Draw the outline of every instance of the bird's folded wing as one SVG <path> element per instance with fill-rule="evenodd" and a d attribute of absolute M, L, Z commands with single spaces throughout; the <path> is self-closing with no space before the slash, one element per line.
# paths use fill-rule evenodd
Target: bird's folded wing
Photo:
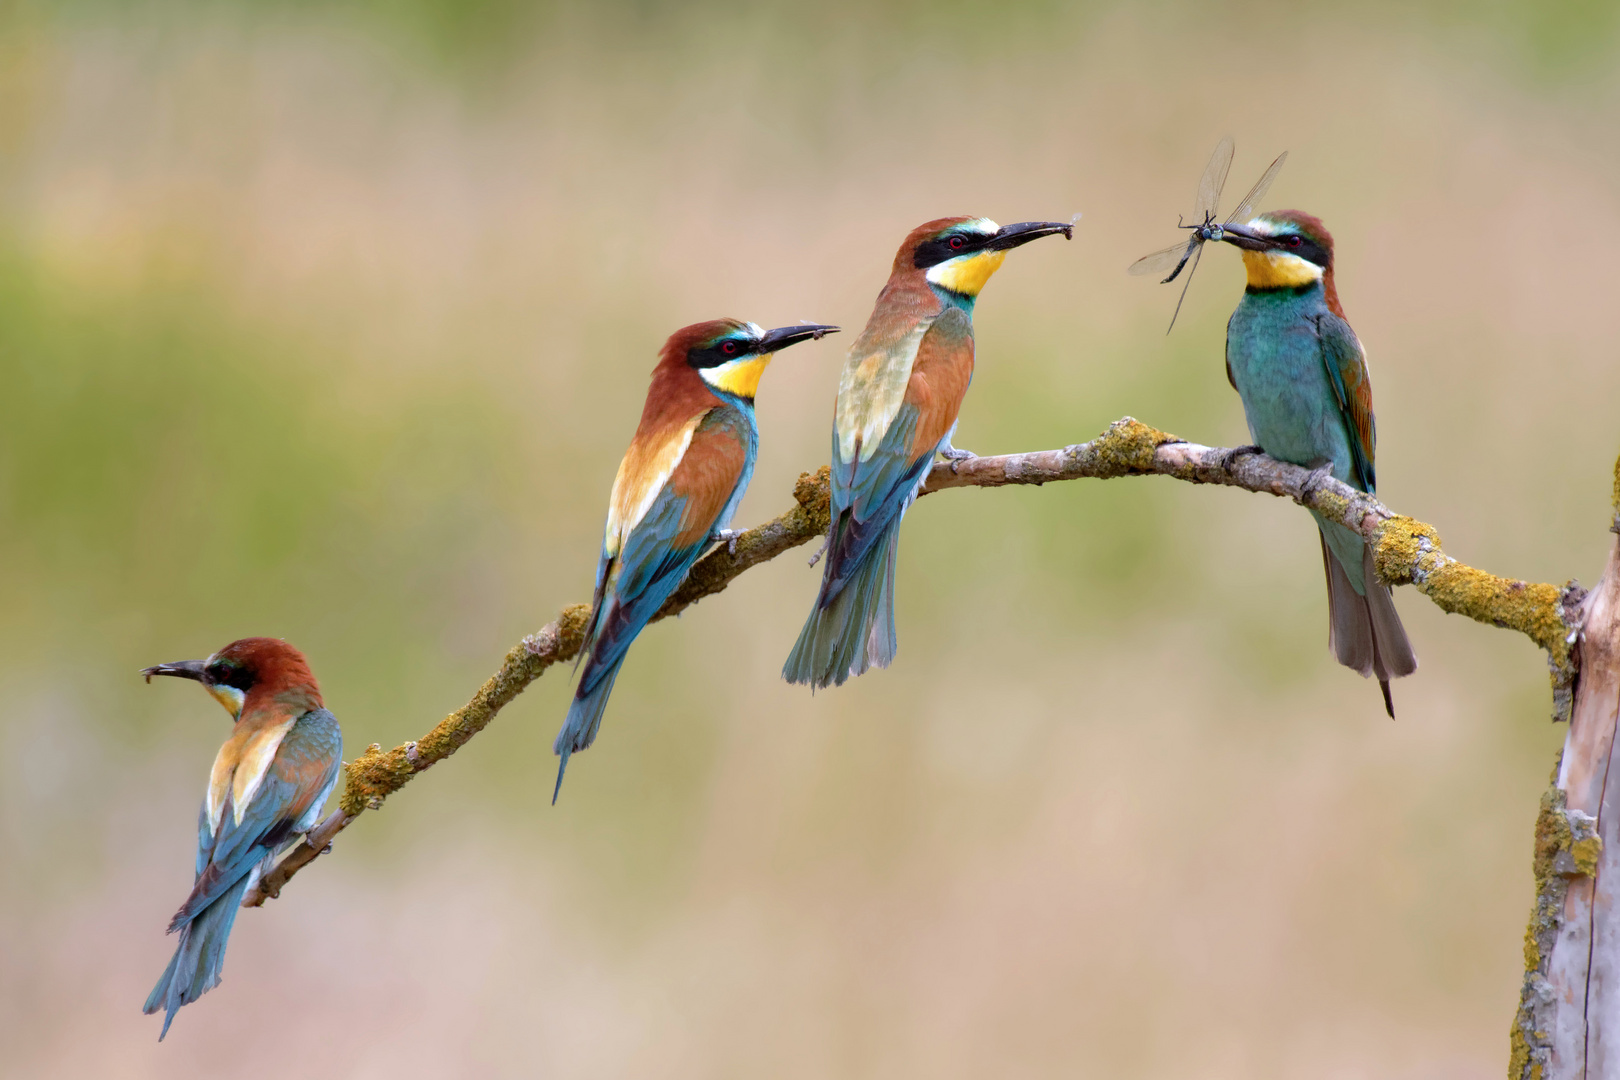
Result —
<path fill-rule="evenodd" d="M 930 466 L 937 449 L 954 426 L 972 373 L 973 347 L 970 318 L 954 306 L 932 320 L 919 339 L 902 400 L 880 442 L 857 458 L 840 460 L 835 436 L 832 502 L 836 514 L 823 590 L 836 590 L 909 503 Z"/>
<path fill-rule="evenodd" d="M 707 544 L 719 518 L 731 503 L 748 462 L 751 439 L 744 420 L 731 406 L 714 408 L 695 426 L 682 455 L 636 524 L 625 535 L 606 584 L 589 665 L 581 685 L 589 681 L 592 671 L 604 670 L 620 658 L 630 642 L 679 585 Z"/>
<path fill-rule="evenodd" d="M 930 463 L 936 449 L 954 425 L 973 369 L 973 342 L 970 316 L 954 306 L 937 316 L 919 323 L 921 331 L 909 345 L 905 379 L 897 403 L 875 443 L 862 443 L 860 456 L 842 453 L 842 432 L 834 430 L 833 503 L 835 511 L 853 509 L 856 520 L 867 521 L 897 514 L 915 486 L 917 465 Z M 841 390 L 839 408 L 843 411 L 844 396 Z"/>
<path fill-rule="evenodd" d="M 1345 421 L 1359 486 L 1370 494 L 1376 492 L 1375 461 L 1376 426 L 1372 403 L 1370 381 L 1364 350 L 1348 323 L 1333 313 L 1319 316 L 1317 323 L 1324 364 Z"/>
<path fill-rule="evenodd" d="M 235 784 L 228 785 L 217 827 L 208 829 L 208 803 L 204 805 L 200 824 L 197 879 L 190 895 L 175 917 L 172 930 L 208 906 L 301 829 L 335 785 L 341 757 L 341 734 L 334 716 L 326 709 L 316 709 L 288 721 L 277 740 L 278 746 L 239 807 L 234 798 Z M 283 728 L 279 723 L 267 729 Z"/>
<path fill-rule="evenodd" d="M 921 342 L 934 320 L 933 316 L 913 319 L 908 318 L 894 326 L 868 327 L 852 346 L 842 371 L 835 410 L 834 439 L 834 465 L 869 461 L 879 448 L 901 408 Z"/>

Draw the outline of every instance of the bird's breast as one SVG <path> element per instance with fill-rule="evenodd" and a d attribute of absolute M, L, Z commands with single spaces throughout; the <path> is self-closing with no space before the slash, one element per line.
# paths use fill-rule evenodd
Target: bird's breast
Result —
<path fill-rule="evenodd" d="M 1335 477 L 1347 478 L 1350 459 L 1347 437 L 1336 394 L 1328 377 L 1312 311 L 1288 294 L 1250 294 L 1243 299 L 1229 324 L 1227 359 L 1242 401 L 1251 436 L 1271 457 L 1308 467 L 1325 460 L 1332 462 Z"/>

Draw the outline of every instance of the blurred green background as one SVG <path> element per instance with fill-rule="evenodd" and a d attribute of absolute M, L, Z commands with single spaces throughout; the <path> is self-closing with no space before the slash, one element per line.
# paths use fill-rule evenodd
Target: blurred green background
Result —
<path fill-rule="evenodd" d="M 7 1076 L 836 1077 L 1498 1077 L 1518 991 L 1533 816 L 1557 747 L 1542 657 L 1526 640 L 1443 615 L 1409 589 L 1398 598 L 1424 666 L 1395 689 L 1400 721 L 1384 719 L 1375 689 L 1330 661 L 1318 548 L 1307 516 L 1279 500 L 1148 479 L 929 496 L 905 527 L 896 666 L 815 698 L 776 678 L 818 580 L 796 551 L 641 639 L 622 675 L 600 740 L 547 805 L 568 679 L 553 671 L 456 757 L 362 820 L 279 900 L 240 919 L 221 987 L 181 1013 L 166 1043 L 138 1009 L 173 946 L 162 930 L 189 886 L 196 805 L 226 718 L 194 688 L 141 684 L 136 670 L 255 634 L 285 636 L 308 652 L 353 753 L 415 737 L 467 697 L 514 641 L 588 595 L 608 490 L 661 340 L 678 325 L 718 316 L 861 325 L 904 232 L 939 214 L 1082 219 L 1072 244 L 1039 243 L 1012 256 L 978 306 L 979 369 L 956 442 L 982 453 L 1048 448 L 1089 438 L 1124 413 L 1205 443 L 1247 441 L 1221 362 L 1224 321 L 1242 288 L 1234 253 L 1212 250 L 1168 339 L 1173 290 L 1122 273 L 1133 257 L 1169 242 L 1214 142 L 1235 134 L 1234 198 L 1282 148 L 1292 154 L 1267 203 L 1318 212 L 1337 235 L 1343 301 L 1371 356 L 1381 426 L 1380 495 L 1440 529 L 1453 555 L 1501 574 L 1592 583 L 1605 558 L 1619 381 L 1611 315 L 1620 214 L 1620 87 L 1614 3 L 1288 5 L 1156 3 L 519 4 L 513 1 L 0 4 L 0 1049 Z M 762 458 L 740 524 L 778 514 L 798 473 L 822 462 L 844 338 L 784 353 L 761 389 Z"/>

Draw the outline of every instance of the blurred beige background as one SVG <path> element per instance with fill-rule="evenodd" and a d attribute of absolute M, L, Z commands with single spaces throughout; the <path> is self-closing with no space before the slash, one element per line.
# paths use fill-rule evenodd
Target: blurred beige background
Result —
<path fill-rule="evenodd" d="M 1228 205 L 1282 148 L 1292 154 L 1267 203 L 1318 212 L 1338 237 L 1340 290 L 1373 362 L 1385 501 L 1437 525 L 1456 557 L 1509 576 L 1593 582 L 1605 556 L 1620 379 L 1612 321 L 1620 214 L 1620 94 L 1613 4 L 1220 5 L 635 4 L 530 8 L 506 2 L 104 4 L 0 5 L 0 1048 L 6 1076 L 1475 1078 L 1501 1075 L 1519 982 L 1533 815 L 1562 733 L 1550 725 L 1544 658 L 1525 640 L 1441 614 L 1409 589 L 1397 598 L 1424 664 L 1384 719 L 1375 689 L 1330 661 L 1318 549 L 1308 517 L 1280 500 L 1146 479 L 930 496 L 908 518 L 899 586 L 900 657 L 894 668 L 813 698 L 776 677 L 817 582 L 797 551 L 641 638 L 623 672 L 598 746 L 575 761 L 559 806 L 547 805 L 568 679 L 547 675 L 468 748 L 364 819 L 276 902 L 239 920 L 222 986 L 180 1014 L 166 1043 L 138 1009 L 173 945 L 162 930 L 189 885 L 196 803 L 227 720 L 194 687 L 140 683 L 141 665 L 202 655 L 247 633 L 285 636 L 310 654 L 352 752 L 416 736 L 469 695 L 510 644 L 589 592 L 607 492 L 664 335 L 699 318 L 862 323 L 903 233 L 938 214 L 1082 219 L 1074 238 L 1016 252 L 978 306 L 979 369 L 956 442 L 984 454 L 1088 439 L 1124 413 L 1204 443 L 1247 441 L 1220 363 L 1224 322 L 1242 287 L 1235 254 L 1211 250 L 1170 338 L 1173 290 L 1123 274 L 1131 259 L 1167 242 L 1218 137 L 1238 139 Z M 760 393 L 761 458 L 740 524 L 779 513 L 799 472 L 823 462 L 843 338 L 783 354 Z"/>

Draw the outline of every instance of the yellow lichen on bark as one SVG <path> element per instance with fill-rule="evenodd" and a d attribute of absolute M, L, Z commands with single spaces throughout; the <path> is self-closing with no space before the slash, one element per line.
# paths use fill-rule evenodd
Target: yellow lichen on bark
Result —
<path fill-rule="evenodd" d="M 1129 417 L 1125 417 L 1111 424 L 1105 433 L 1091 444 L 1091 451 L 1099 465 L 1099 475 L 1116 476 L 1153 472 L 1155 451 L 1162 445 L 1185 441 Z"/>
<path fill-rule="evenodd" d="M 1396 516 L 1383 523 L 1377 538 L 1375 556 L 1379 576 L 1389 584 L 1413 584 L 1443 610 L 1489 624 L 1522 632 L 1547 651 L 1558 666 L 1567 665 L 1569 653 L 1568 631 L 1560 609 L 1562 590 L 1554 585 L 1504 578 L 1461 564 L 1443 553 L 1439 534 L 1432 526 L 1406 516 Z"/>

